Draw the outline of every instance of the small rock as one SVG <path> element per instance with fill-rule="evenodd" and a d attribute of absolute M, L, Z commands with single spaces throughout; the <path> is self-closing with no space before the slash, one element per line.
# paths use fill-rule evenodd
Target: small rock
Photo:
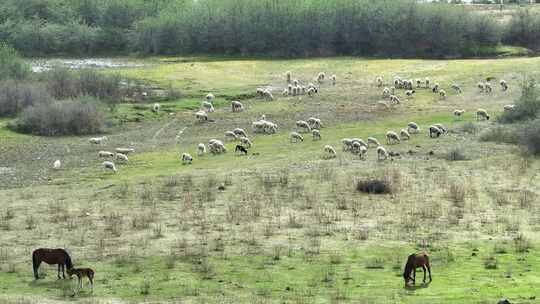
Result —
<path fill-rule="evenodd" d="M 500 304 L 511 304 L 511 302 L 507 299 L 502 299 L 504 300 L 501 300 L 497 303 Z"/>

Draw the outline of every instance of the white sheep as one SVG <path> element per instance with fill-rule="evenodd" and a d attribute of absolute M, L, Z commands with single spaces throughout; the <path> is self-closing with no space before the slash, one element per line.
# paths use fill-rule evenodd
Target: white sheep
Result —
<path fill-rule="evenodd" d="M 461 87 L 457 84 L 452 84 L 451 87 L 456 93 L 457 94 L 461 94 L 462 92 L 462 91 Z"/>
<path fill-rule="evenodd" d="M 402 129 L 401 128 L 400 133 L 401 140 L 408 140 L 410 139 L 410 135 L 408 131 L 406 129 Z"/>
<path fill-rule="evenodd" d="M 507 91 L 508 89 L 508 85 L 506 81 L 502 79 L 500 80 L 500 84 L 502 91 Z"/>
<path fill-rule="evenodd" d="M 402 83 L 403 83 L 401 79 L 399 77 L 395 77 L 394 80 L 394 87 L 396 88 L 400 88 L 402 87 Z"/>
<path fill-rule="evenodd" d="M 355 142 L 362 146 L 368 147 L 368 144 L 361 139 L 359 138 L 352 138 L 351 140 L 354 145 Z"/>
<path fill-rule="evenodd" d="M 386 87 L 383 89 L 382 96 L 384 98 L 389 98 L 392 94 L 390 88 Z"/>
<path fill-rule="evenodd" d="M 283 89 L 282 94 L 282 96 L 286 97 L 290 94 L 289 93 L 287 89 Z"/>
<path fill-rule="evenodd" d="M 226 131 L 224 134 L 226 140 L 233 141 L 235 141 L 237 139 L 237 135 L 232 131 Z"/>
<path fill-rule="evenodd" d="M 479 82 L 478 84 L 477 82 L 477 88 L 481 91 L 479 92 L 484 92 L 485 90 L 485 84 L 481 82 Z"/>
<path fill-rule="evenodd" d="M 415 96 L 413 95 L 417 92 L 414 90 L 408 90 L 405 92 L 406 96 L 410 97 Z"/>
<path fill-rule="evenodd" d="M 320 72 L 317 76 L 317 80 L 319 83 L 323 83 L 326 77 L 326 74 L 324 72 Z"/>
<path fill-rule="evenodd" d="M 422 81 L 420 79 L 416 79 L 416 88 L 421 88 L 422 86 Z"/>
<path fill-rule="evenodd" d="M 298 120 L 300 121 L 296 121 L 296 126 L 299 130 L 300 128 L 299 132 L 311 132 L 311 128 L 307 121 Z"/>
<path fill-rule="evenodd" d="M 309 97 L 313 97 L 316 93 L 317 92 L 315 88 L 311 87 L 310 86 L 307 90 L 307 93 Z"/>
<path fill-rule="evenodd" d="M 210 113 L 214 112 L 214 108 L 212 103 L 207 101 L 203 101 L 202 103 L 202 107 L 206 112 Z"/>
<path fill-rule="evenodd" d="M 299 81 L 296 79 L 293 80 L 293 85 L 294 87 L 298 87 L 299 85 Z"/>
<path fill-rule="evenodd" d="M 190 164 L 192 163 L 193 159 L 191 155 L 187 153 L 183 153 L 181 157 L 181 158 L 183 165 Z"/>
<path fill-rule="evenodd" d="M 490 82 L 487 82 L 484 84 L 486 93 L 491 93 L 492 91 L 493 90 Z"/>
<path fill-rule="evenodd" d="M 291 73 L 292 72 L 288 71 L 286 73 L 286 81 L 287 83 L 291 83 Z"/>
<path fill-rule="evenodd" d="M 112 170 L 115 174 L 117 171 L 117 169 L 115 165 L 112 161 L 104 161 L 102 164 L 102 166 L 106 169 Z"/>
<path fill-rule="evenodd" d="M 352 148 L 352 144 L 353 144 L 352 140 L 348 138 L 345 138 L 341 140 L 343 147 L 343 151 L 350 151 Z"/>
<path fill-rule="evenodd" d="M 126 155 L 135 151 L 133 148 L 116 148 L 115 151 L 116 153 L 120 153 Z"/>
<path fill-rule="evenodd" d="M 435 126 L 441 130 L 442 132 L 442 134 L 447 134 L 448 132 L 448 128 L 443 125 L 439 123 L 437 123 L 433 125 Z"/>
<path fill-rule="evenodd" d="M 515 105 L 513 104 L 510 104 L 506 105 L 505 104 L 503 108 L 505 112 L 509 112 L 514 110 L 515 109 Z"/>
<path fill-rule="evenodd" d="M 366 147 L 361 144 L 361 143 L 357 141 L 353 141 L 352 144 L 351 152 L 354 154 L 356 154 L 360 153 L 362 147 Z"/>
<path fill-rule="evenodd" d="M 435 93 L 439 93 L 440 85 L 437 83 L 435 83 L 432 89 L 432 92 Z"/>
<path fill-rule="evenodd" d="M 231 102 L 232 112 L 241 112 L 245 109 L 244 108 L 243 104 L 239 101 L 233 101 Z"/>
<path fill-rule="evenodd" d="M 441 129 L 434 125 L 433 125 L 431 126 L 430 126 L 428 130 L 429 130 L 429 137 L 433 139 L 435 134 L 435 137 L 440 137 L 443 133 L 443 131 Z"/>
<path fill-rule="evenodd" d="M 241 137 L 240 138 L 240 142 L 243 146 L 247 148 L 251 148 L 252 147 L 252 143 L 249 138 L 243 136 Z"/>
<path fill-rule="evenodd" d="M 266 89 L 262 88 L 257 88 L 256 91 L 256 95 L 259 97 L 263 97 L 264 95 L 264 90 Z"/>
<path fill-rule="evenodd" d="M 196 118 L 201 122 L 206 121 L 208 120 L 208 116 L 206 112 L 202 111 L 199 111 L 195 113 Z"/>
<path fill-rule="evenodd" d="M 273 101 L 274 99 L 274 98 L 270 90 L 269 91 L 268 89 L 263 92 L 263 95 L 266 101 Z"/>
<path fill-rule="evenodd" d="M 161 107 L 159 103 L 154 103 L 152 110 L 155 113 L 159 113 L 159 111 Z"/>
<path fill-rule="evenodd" d="M 489 114 L 488 113 L 485 109 L 478 109 L 476 113 L 477 120 L 489 120 L 490 118 Z"/>
<path fill-rule="evenodd" d="M 312 135 L 313 141 L 321 140 L 322 139 L 320 131 L 316 129 L 313 129 L 312 131 Z"/>
<path fill-rule="evenodd" d="M 378 146 L 376 150 L 377 152 L 378 160 L 384 160 L 388 159 L 389 155 L 386 149 L 382 146 Z"/>
<path fill-rule="evenodd" d="M 329 158 L 335 158 L 337 155 L 336 151 L 333 147 L 329 145 L 325 145 L 323 149 L 323 150 L 326 154 L 326 157 Z"/>
<path fill-rule="evenodd" d="M 53 167 L 55 170 L 59 170 L 61 168 L 61 164 L 62 165 L 60 160 L 56 160 L 55 162 L 54 160 Z"/>
<path fill-rule="evenodd" d="M 310 117 L 307 121 L 307 122 L 312 129 L 321 129 L 322 127 L 322 123 L 320 119 L 315 117 Z"/>
<path fill-rule="evenodd" d="M 113 157 L 114 155 L 114 153 L 107 151 L 99 151 L 98 153 L 98 157 L 102 158 L 106 158 Z"/>
<path fill-rule="evenodd" d="M 116 153 L 115 158 L 117 160 L 123 161 L 124 162 L 128 162 L 129 160 L 127 155 L 120 153 Z"/>
<path fill-rule="evenodd" d="M 430 80 L 427 76 L 425 79 L 425 88 L 428 89 L 430 88 Z"/>
<path fill-rule="evenodd" d="M 293 87 L 290 83 L 287 87 L 288 96 L 289 95 L 293 95 Z"/>
<path fill-rule="evenodd" d="M 206 100 L 209 102 L 212 102 L 215 98 L 214 94 L 210 93 L 209 92 L 206 96 Z"/>
<path fill-rule="evenodd" d="M 383 78 L 381 76 L 377 76 L 376 79 L 377 88 L 378 87 L 382 87 L 383 85 Z"/>
<path fill-rule="evenodd" d="M 407 131 L 411 134 L 415 134 L 420 132 L 420 129 L 418 125 L 414 122 L 409 122 L 407 125 Z"/>
<path fill-rule="evenodd" d="M 370 145 L 374 145 L 375 147 L 380 146 L 380 144 L 378 140 L 376 138 L 372 137 L 368 137 L 367 140 L 368 148 Z"/>
<path fill-rule="evenodd" d="M 199 143 L 197 147 L 197 152 L 198 156 L 202 156 L 202 155 L 206 154 L 206 145 L 205 147 L 204 143 Z"/>
<path fill-rule="evenodd" d="M 455 109 L 453 113 L 453 114 L 456 118 L 460 118 L 464 115 L 465 111 L 464 109 Z"/>
<path fill-rule="evenodd" d="M 267 115 L 263 114 L 260 116 L 260 120 L 265 121 L 266 120 L 266 116 Z"/>
<path fill-rule="evenodd" d="M 208 144 L 209 151 L 213 154 L 217 154 L 226 153 L 227 151 L 227 150 L 223 143 L 219 140 L 215 139 L 211 139 Z"/>
<path fill-rule="evenodd" d="M 336 83 L 337 79 L 335 74 L 331 76 L 332 85 L 336 85 Z"/>
<path fill-rule="evenodd" d="M 290 141 L 293 143 L 297 143 L 298 141 L 302 141 L 302 143 L 304 139 L 302 135 L 296 132 L 291 132 L 290 135 Z"/>
<path fill-rule="evenodd" d="M 244 129 L 240 128 L 236 128 L 232 131 L 238 136 L 248 137 L 247 136 L 247 134 Z"/>
<path fill-rule="evenodd" d="M 366 155 L 368 150 L 367 147 L 363 146 L 361 146 L 358 154 L 359 154 L 360 159 L 365 160 Z"/>
<path fill-rule="evenodd" d="M 445 100 L 447 95 L 445 90 L 441 89 L 440 88 L 439 93 L 440 98 L 444 100 L 444 98 Z"/>
<path fill-rule="evenodd" d="M 395 95 L 390 95 L 390 102 L 394 104 L 400 104 L 400 100 L 399 97 L 398 97 Z"/>
<path fill-rule="evenodd" d="M 392 144 L 396 144 L 400 143 L 400 139 L 397 133 L 393 131 L 388 131 L 386 134 L 387 144 L 391 145 Z"/>
<path fill-rule="evenodd" d="M 108 138 L 105 136 L 101 136 L 103 137 L 98 137 L 90 138 L 89 141 L 90 143 L 95 144 L 101 144 L 106 141 L 108 141 Z"/>

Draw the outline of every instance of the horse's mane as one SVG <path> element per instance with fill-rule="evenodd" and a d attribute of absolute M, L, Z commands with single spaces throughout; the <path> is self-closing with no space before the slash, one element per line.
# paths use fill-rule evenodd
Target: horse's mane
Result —
<path fill-rule="evenodd" d="M 413 270 L 414 266 L 414 261 L 416 254 L 412 254 L 408 256 L 407 262 L 404 271 L 403 276 L 406 280 L 409 278 L 410 274 Z"/>
<path fill-rule="evenodd" d="M 73 268 L 73 266 L 72 261 L 70 255 L 66 252 L 68 251 L 63 250 L 66 256 L 66 267 L 69 269 Z"/>

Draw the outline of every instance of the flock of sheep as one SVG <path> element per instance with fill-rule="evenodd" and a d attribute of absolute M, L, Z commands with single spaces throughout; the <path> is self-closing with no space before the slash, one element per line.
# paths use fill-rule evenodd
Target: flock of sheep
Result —
<path fill-rule="evenodd" d="M 412 80 L 395 77 L 392 82 L 394 86 L 384 86 L 383 78 L 379 76 L 375 80 L 375 85 L 380 88 L 384 87 L 382 91 L 382 96 L 384 100 L 388 99 L 392 105 L 402 103 L 396 91 L 402 89 L 407 97 L 413 97 L 418 89 L 427 89 L 444 100 L 448 94 L 437 82 L 432 85 L 429 78 Z M 342 139 L 343 150 L 359 156 L 361 160 L 365 160 L 369 148 L 375 147 L 378 160 L 384 160 L 394 156 L 399 156 L 399 153 L 389 151 L 374 137 L 368 137 L 366 142 L 359 138 L 346 138 Z M 287 85 L 281 95 L 290 96 L 307 95 L 311 97 L 320 92 L 321 85 L 327 80 L 326 74 L 320 71 L 315 79 L 317 85 L 313 83 L 302 85 L 297 79 L 293 79 L 291 72 L 286 72 L 285 76 Z M 321 129 L 323 125 L 320 119 L 316 117 L 310 117 L 306 120 L 300 120 L 295 122 L 296 130 L 291 132 L 289 136 L 291 143 L 304 142 L 304 133 L 311 134 L 313 141 L 322 140 Z M 224 131 L 224 141 L 227 142 L 238 141 L 235 151 L 247 154 L 248 149 L 252 148 L 253 144 L 246 131 L 240 128 Z M 135 150 L 128 148 L 117 148 L 114 153 L 107 151 L 98 151 L 98 157 L 110 159 L 101 163 L 103 168 L 117 172 L 117 168 L 113 160 L 127 163 L 129 159 L 127 155 Z M 398 132 L 390 131 L 386 132 L 386 145 L 392 145 L 409 140 L 412 136 L 420 133 L 420 127 L 415 122 L 411 122 Z M 215 155 L 228 152 L 224 142 L 219 139 L 210 139 L 207 144 L 201 143 L 197 145 L 197 155 L 202 156 L 208 152 Z M 256 134 L 274 134 L 278 132 L 278 125 L 266 119 L 264 113 L 259 120 L 252 122 L 252 132 Z M 209 114 L 215 111 L 213 104 L 215 98 L 214 94 L 208 93 L 201 105 L 201 109 L 195 113 L 196 119 L 202 123 L 209 121 Z M 441 124 L 433 124 L 427 128 L 429 137 L 436 138 L 448 133 L 448 129 Z M 267 101 L 273 101 L 274 97 L 270 89 L 266 88 L 256 88 L 256 96 Z M 330 145 L 323 145 L 323 159 L 334 158 L 338 155 L 336 149 Z M 484 82 L 479 82 L 477 86 L 481 93 L 491 93 L 493 89 L 489 78 Z M 233 113 L 243 112 L 245 108 L 241 101 L 231 101 L 231 109 Z M 490 116 L 485 109 L 477 109 L 476 114 L 477 120 L 489 120 Z M 183 152 L 180 158 L 183 164 L 189 164 L 193 163 L 193 158 L 189 153 Z M 107 141 L 107 136 L 88 139 L 91 144 L 100 144 Z M 462 93 L 461 85 L 452 84 L 451 88 L 457 95 Z M 458 119 L 465 113 L 465 109 L 455 109 L 453 115 Z M 500 80 L 501 91 L 507 91 L 509 87 L 505 80 Z M 156 102 L 151 109 L 154 113 L 159 113 L 161 106 Z M 505 112 L 514 110 L 514 104 L 504 105 Z M 331 75 L 330 79 L 331 85 L 337 85 L 336 75 Z M 60 169 L 62 163 L 58 160 L 52 165 L 56 169 Z"/>

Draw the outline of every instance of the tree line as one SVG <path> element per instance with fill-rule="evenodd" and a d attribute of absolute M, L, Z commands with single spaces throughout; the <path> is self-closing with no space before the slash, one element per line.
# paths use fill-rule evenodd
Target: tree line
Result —
<path fill-rule="evenodd" d="M 478 14 L 462 6 L 446 4 L 421 4 L 411 0 L 236 0 L 5 0 L 0 5 L 0 40 L 7 42 L 26 55 L 68 54 L 73 55 L 129 53 L 166 55 L 175 54 L 207 54 L 285 56 L 295 57 L 306 56 L 350 55 L 399 57 L 447 57 L 474 56 L 501 43 L 540 49 L 540 14 L 525 9 L 517 11 L 508 23 L 500 23 L 488 14 Z"/>

